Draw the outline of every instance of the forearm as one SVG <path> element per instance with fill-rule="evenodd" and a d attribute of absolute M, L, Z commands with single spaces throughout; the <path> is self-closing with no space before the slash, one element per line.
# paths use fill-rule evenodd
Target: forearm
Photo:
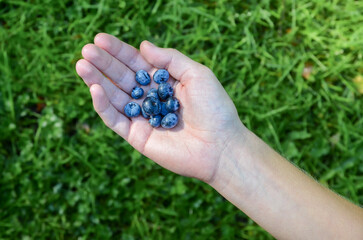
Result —
<path fill-rule="evenodd" d="M 278 154 L 251 132 L 246 130 L 244 135 L 236 139 L 223 154 L 218 170 L 211 185 L 227 199 L 244 212 L 278 239 L 363 239 L 363 210 L 322 186 L 302 172 Z"/>

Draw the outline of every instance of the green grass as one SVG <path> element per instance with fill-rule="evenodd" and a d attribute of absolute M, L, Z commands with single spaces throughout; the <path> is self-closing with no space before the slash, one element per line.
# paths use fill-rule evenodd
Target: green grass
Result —
<path fill-rule="evenodd" d="M 363 73 L 362 47 L 363 43 L 363 2 L 350 0 L 338 1 L 305 0 L 297 1 L 233 1 L 149 1 L 102 1 L 0 0 L 0 212 L 0 239 L 252 239 L 273 239 L 270 235 L 205 184 L 193 179 L 184 178 L 164 170 L 132 149 L 128 144 L 104 126 L 93 110 L 88 89 L 75 73 L 74 67 L 83 45 L 91 41 L 97 32 L 108 32 L 135 46 L 146 38 L 159 46 L 176 48 L 212 69 L 234 101 L 243 123 L 278 151 L 320 182 L 357 204 L 363 204 L 363 99 L 356 89 L 352 80 Z M 302 75 L 305 64 L 312 66 L 311 75 L 306 80 Z"/>

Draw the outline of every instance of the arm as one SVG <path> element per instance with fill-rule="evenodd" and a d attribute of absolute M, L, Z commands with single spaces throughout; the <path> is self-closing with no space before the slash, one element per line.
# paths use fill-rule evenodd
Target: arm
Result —
<path fill-rule="evenodd" d="M 186 176 L 197 178 L 209 184 L 273 235 L 279 238 L 332 239 L 345 239 L 363 238 L 363 210 L 324 188 L 286 161 L 243 126 L 233 103 L 214 74 L 206 67 L 192 60 L 174 49 L 159 48 L 146 41 L 141 44 L 140 51 L 108 34 L 99 34 L 95 37 L 94 44 L 87 44 L 82 51 L 83 58 L 77 62 L 76 70 L 90 89 L 95 110 L 107 126 L 131 144 L 134 148 L 160 165 L 176 173 Z M 123 112 L 124 106 L 131 100 L 130 93 L 135 84 L 135 71 L 142 69 L 148 71 L 151 77 L 158 68 L 166 68 L 172 77 L 169 81 L 174 87 L 175 95 L 181 103 L 179 124 L 172 130 L 153 129 L 143 117 L 127 118 Z M 152 84 L 143 90 L 157 86 L 152 80 Z M 135 100 L 139 103 L 143 100 Z"/>
<path fill-rule="evenodd" d="M 247 130 L 244 134 L 237 136 L 223 155 L 216 175 L 210 185 L 274 236 L 279 239 L 363 239 L 363 210 L 322 186 L 313 179 L 302 172 L 274 151 L 251 132 Z"/>

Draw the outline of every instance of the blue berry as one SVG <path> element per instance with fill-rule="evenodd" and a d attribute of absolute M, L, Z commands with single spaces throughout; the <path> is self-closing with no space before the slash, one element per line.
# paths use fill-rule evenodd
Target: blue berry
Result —
<path fill-rule="evenodd" d="M 174 112 L 178 110 L 180 106 L 180 104 L 177 98 L 173 97 L 169 97 L 166 101 L 166 110 L 169 112 Z"/>
<path fill-rule="evenodd" d="M 155 128 L 160 126 L 162 117 L 160 116 L 162 115 L 154 115 L 156 116 L 152 116 L 149 120 L 150 125 L 153 127 L 155 127 Z"/>
<path fill-rule="evenodd" d="M 144 70 L 140 70 L 136 72 L 135 78 L 137 82 L 141 85 L 148 85 L 151 81 L 151 79 L 148 73 Z"/>
<path fill-rule="evenodd" d="M 158 84 L 162 83 L 163 82 L 167 82 L 169 78 L 169 74 L 167 70 L 163 69 L 160 69 L 156 71 L 153 76 L 153 80 Z"/>
<path fill-rule="evenodd" d="M 130 102 L 124 107 L 124 111 L 126 115 L 126 116 L 131 117 L 136 117 L 140 115 L 141 109 L 139 105 L 140 104 L 138 104 L 134 102 Z"/>
<path fill-rule="evenodd" d="M 142 108 L 143 108 L 146 114 L 151 116 L 158 115 L 161 111 L 161 105 L 160 100 L 154 97 L 148 97 L 146 98 L 145 98 L 142 104 Z"/>
<path fill-rule="evenodd" d="M 161 102 L 161 115 L 164 116 L 168 114 L 169 113 L 167 109 L 166 108 L 166 103 L 165 102 Z"/>
<path fill-rule="evenodd" d="M 161 122 L 161 126 L 164 128 L 172 128 L 176 126 L 178 122 L 178 116 L 174 113 L 169 113 L 165 116 L 164 116 Z"/>
<path fill-rule="evenodd" d="M 141 106 L 141 110 L 142 116 L 146 119 L 150 119 L 150 116 L 147 114 L 146 113 L 142 107 Z"/>
<path fill-rule="evenodd" d="M 143 96 L 144 92 L 144 90 L 142 88 L 138 87 L 134 87 L 131 93 L 132 98 L 137 99 L 141 98 Z"/>
<path fill-rule="evenodd" d="M 154 97 L 158 99 L 159 97 L 157 91 L 157 89 L 153 88 L 152 88 L 148 91 L 147 96 L 148 97 Z"/>
<path fill-rule="evenodd" d="M 169 97 L 173 95 L 173 89 L 170 84 L 166 82 L 167 83 L 160 83 L 160 84 L 158 88 L 158 94 L 160 98 L 160 99 L 165 100 Z"/>

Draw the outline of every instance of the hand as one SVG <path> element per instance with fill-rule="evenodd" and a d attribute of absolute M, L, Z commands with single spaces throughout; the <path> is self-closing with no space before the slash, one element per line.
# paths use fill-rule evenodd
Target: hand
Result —
<path fill-rule="evenodd" d="M 83 47 L 82 54 L 84 58 L 77 62 L 76 69 L 79 75 L 90 88 L 94 107 L 97 112 L 107 126 L 131 144 L 134 148 L 160 165 L 172 171 L 182 175 L 198 178 L 208 183 L 212 181 L 218 170 L 220 158 L 235 139 L 240 137 L 245 128 L 239 119 L 235 106 L 213 73 L 206 67 L 192 60 L 174 49 L 167 49 L 159 48 L 147 41 L 141 42 L 140 51 L 110 35 L 102 33 L 95 36 L 94 44 L 88 44 Z M 147 70 L 151 77 L 156 70 L 164 67 L 172 75 L 168 82 L 174 87 L 175 97 L 179 99 L 181 106 L 179 113 L 179 122 L 176 127 L 170 130 L 159 128 L 152 128 L 146 119 L 141 116 L 130 119 L 123 114 L 124 106 L 131 101 L 136 101 L 130 98 L 131 89 L 136 86 L 135 72 L 141 69 Z M 150 87 L 157 88 L 157 84 L 153 82 L 148 86 L 144 87 L 145 95 Z M 135 100 L 141 105 L 142 100 Z"/>

